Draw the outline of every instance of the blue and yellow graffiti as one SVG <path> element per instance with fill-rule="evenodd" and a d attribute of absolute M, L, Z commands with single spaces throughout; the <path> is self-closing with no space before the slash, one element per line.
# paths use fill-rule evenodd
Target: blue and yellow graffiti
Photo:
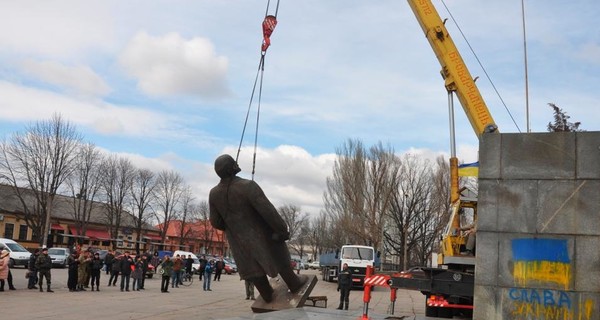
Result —
<path fill-rule="evenodd" d="M 558 239 L 514 239 L 512 242 L 513 264 L 513 276 L 516 283 L 521 286 L 527 286 L 536 283 L 555 283 L 567 290 L 571 282 L 571 267 L 566 240 Z"/>
<path fill-rule="evenodd" d="M 569 255 L 567 239 L 540 239 L 534 238 L 532 239 L 512 239 L 513 269 L 514 282 L 521 288 L 512 288 L 508 290 L 508 299 L 512 301 L 510 313 L 512 317 L 531 319 L 592 320 L 598 317 L 593 299 L 584 298 L 577 292 L 569 291 L 572 278 L 572 267 Z M 537 288 L 536 286 L 547 286 L 550 285 L 562 287 L 565 291 Z"/>

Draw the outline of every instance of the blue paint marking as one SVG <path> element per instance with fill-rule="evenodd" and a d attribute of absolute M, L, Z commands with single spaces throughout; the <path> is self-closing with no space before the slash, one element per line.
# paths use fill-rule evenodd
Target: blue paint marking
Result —
<path fill-rule="evenodd" d="M 567 240 L 559 239 L 512 239 L 512 247 L 513 259 L 519 261 L 545 261 L 566 263 L 570 263 L 567 245 Z"/>

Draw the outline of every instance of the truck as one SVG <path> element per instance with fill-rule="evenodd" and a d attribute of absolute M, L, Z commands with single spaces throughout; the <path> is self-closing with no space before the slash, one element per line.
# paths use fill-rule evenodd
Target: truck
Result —
<path fill-rule="evenodd" d="M 389 282 L 390 288 L 397 288 L 418 290 L 426 296 L 426 316 L 445 318 L 451 318 L 456 315 L 472 317 L 475 273 L 475 256 L 462 254 L 466 244 L 466 236 L 460 232 L 465 229 L 461 224 L 462 217 L 467 213 L 472 214 L 474 224 L 477 219 L 477 197 L 468 197 L 461 194 L 464 189 L 459 187 L 458 164 L 455 144 L 453 95 L 456 94 L 478 138 L 485 134 L 491 134 L 499 131 L 479 90 L 450 35 L 432 2 L 428 0 L 407 0 L 435 54 L 442 68 L 441 73 L 448 95 L 450 122 L 450 145 L 451 149 L 450 166 L 450 219 L 442 234 L 439 247 L 437 267 L 415 267 L 391 276 Z"/>
<path fill-rule="evenodd" d="M 339 249 L 321 254 L 319 258 L 319 263 L 323 281 L 333 282 L 338 276 L 339 271 L 344 263 L 348 264 L 349 269 L 352 271 L 352 279 L 354 287 L 362 287 L 366 273 L 367 266 L 375 267 L 376 263 L 376 256 L 374 248 L 370 246 L 356 245 L 344 245 Z"/>

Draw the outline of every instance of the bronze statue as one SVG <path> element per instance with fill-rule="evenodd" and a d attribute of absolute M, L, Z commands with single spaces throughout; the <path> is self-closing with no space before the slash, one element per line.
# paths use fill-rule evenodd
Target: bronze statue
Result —
<path fill-rule="evenodd" d="M 287 225 L 256 182 L 235 176 L 241 171 L 235 160 L 229 155 L 221 155 L 215 161 L 215 171 L 221 179 L 219 184 L 212 189 L 209 196 L 210 214 L 210 219 L 212 226 L 225 232 L 242 279 L 252 281 L 263 299 L 267 302 L 273 301 L 273 290 L 266 276 L 275 277 L 279 274 L 286 284 L 289 290 L 294 293 L 300 290 L 306 281 L 305 277 L 298 277 L 291 268 L 290 254 L 285 241 L 289 239 L 289 233 Z"/>

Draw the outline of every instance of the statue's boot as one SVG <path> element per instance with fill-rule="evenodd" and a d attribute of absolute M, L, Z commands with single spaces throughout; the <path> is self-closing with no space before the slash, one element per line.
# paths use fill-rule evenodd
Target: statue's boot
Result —
<path fill-rule="evenodd" d="M 274 291 L 269 282 L 266 276 L 261 276 L 263 277 L 259 277 L 250 279 L 254 284 L 256 288 L 259 292 L 264 301 L 268 303 L 272 301 L 273 299 L 273 293 Z"/>
<path fill-rule="evenodd" d="M 291 267 L 280 271 L 280 275 L 281 277 L 287 285 L 289 290 L 293 293 L 297 293 L 304 285 L 307 281 L 308 279 L 309 278 L 303 275 L 301 276 L 296 275 Z"/>

